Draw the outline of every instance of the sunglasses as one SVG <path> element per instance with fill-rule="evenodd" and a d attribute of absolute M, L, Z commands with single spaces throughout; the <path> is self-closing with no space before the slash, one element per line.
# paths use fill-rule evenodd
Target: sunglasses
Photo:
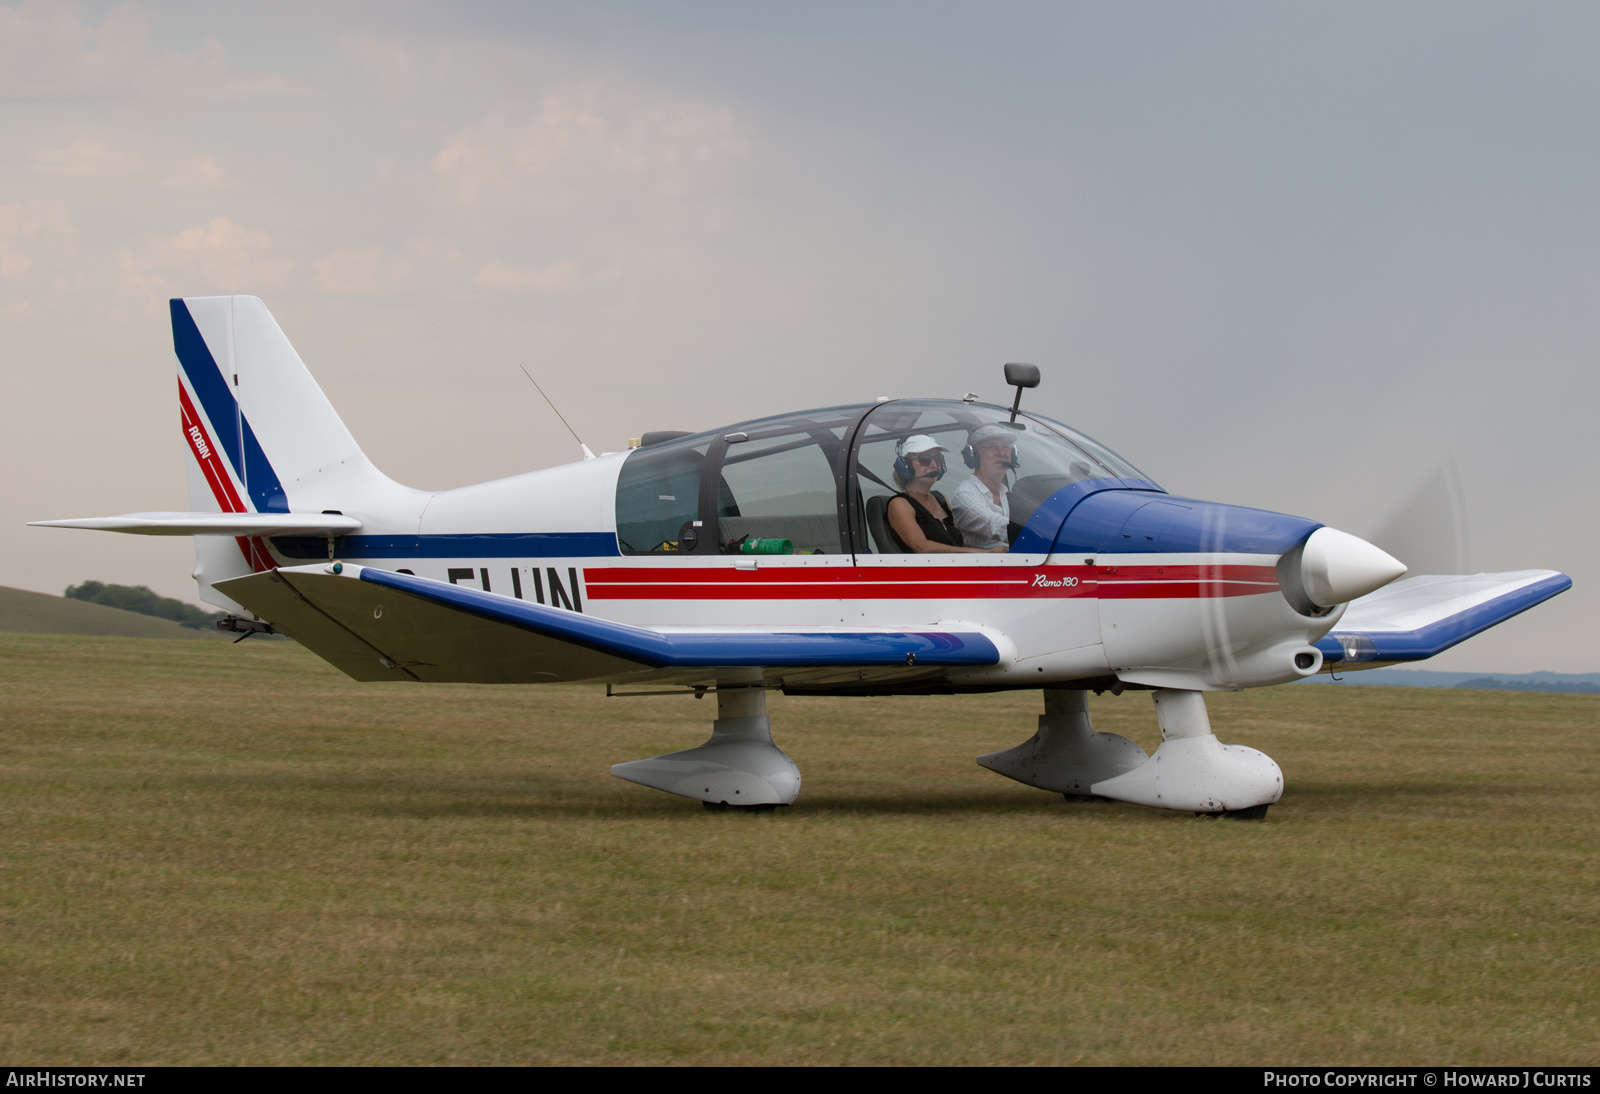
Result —
<path fill-rule="evenodd" d="M 944 459 L 942 455 L 934 454 L 916 454 L 911 457 L 912 461 L 917 464 L 923 466 L 936 466 L 944 463 Z"/>

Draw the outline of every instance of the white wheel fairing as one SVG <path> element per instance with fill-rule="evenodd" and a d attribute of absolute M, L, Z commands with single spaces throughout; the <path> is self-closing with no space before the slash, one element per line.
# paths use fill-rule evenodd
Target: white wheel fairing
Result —
<path fill-rule="evenodd" d="M 1283 792 L 1283 775 L 1277 764 L 1267 755 L 1249 747 L 1221 744 L 1212 732 L 1203 694 L 1181 690 L 1157 690 L 1152 696 L 1163 736 L 1163 743 L 1145 763 L 1126 773 L 1093 785 L 1092 792 L 1097 795 L 1158 808 L 1214 813 L 1241 810 L 1278 802 Z"/>

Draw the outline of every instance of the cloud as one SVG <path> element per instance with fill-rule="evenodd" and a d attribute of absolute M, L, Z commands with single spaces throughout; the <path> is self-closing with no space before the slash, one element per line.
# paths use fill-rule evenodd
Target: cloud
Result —
<path fill-rule="evenodd" d="M 460 260 L 461 252 L 451 241 L 437 237 L 417 237 L 407 242 L 403 252 L 377 247 L 361 249 L 339 249 L 315 263 L 318 282 L 325 290 L 339 295 L 390 296 L 414 290 L 431 281 L 443 280 Z"/>
<path fill-rule="evenodd" d="M 611 91 L 592 85 L 565 89 L 545 96 L 531 111 L 501 106 L 483 121 L 457 134 L 433 159 L 433 170 L 456 199 L 468 206 L 486 197 L 514 194 L 519 201 L 537 201 L 546 209 L 566 207 L 594 196 L 605 199 L 620 190 L 665 195 L 684 194 L 707 185 L 750 156 L 752 146 L 728 109 L 687 101 L 663 101 L 638 92 Z"/>
<path fill-rule="evenodd" d="M 165 163 L 135 151 L 117 147 L 104 140 L 80 138 L 62 147 L 41 150 L 33 155 L 32 168 L 36 173 L 67 178 L 102 179 L 161 176 L 167 186 L 179 188 L 215 187 L 225 185 L 229 180 L 227 174 L 210 155 L 197 155 Z"/>
<path fill-rule="evenodd" d="M 364 249 L 340 249 L 315 264 L 318 281 L 327 291 L 342 295 L 390 295 L 410 289 L 414 282 L 414 266 L 407 259 L 384 248 L 375 247 Z"/>
<path fill-rule="evenodd" d="M 114 178 L 140 173 L 147 169 L 146 161 L 136 153 L 115 148 L 103 141 L 79 139 L 62 148 L 42 150 L 34 155 L 33 169 L 40 173 L 78 178 Z"/>
<path fill-rule="evenodd" d="M 216 217 L 207 226 L 189 228 L 170 238 L 150 237 L 139 252 L 127 251 L 121 255 L 121 268 L 125 283 L 152 293 L 166 293 L 175 286 L 181 294 L 189 294 L 197 287 L 219 292 L 252 292 L 281 283 L 293 264 L 290 260 L 273 255 L 276 244 L 272 236 L 264 230 L 247 228 L 226 217 Z"/>
<path fill-rule="evenodd" d="M 497 261 L 490 261 L 481 267 L 474 278 L 474 283 L 482 287 L 506 290 L 532 289 L 546 292 L 572 287 L 577 280 L 578 270 L 576 263 L 569 261 L 559 261 L 540 268 L 510 265 Z"/>
<path fill-rule="evenodd" d="M 84 21 L 72 3 L 38 0 L 13 7 L 0 4 L 0 100 L 71 100 L 149 96 L 180 99 L 306 94 L 312 89 L 275 73 L 240 74 L 231 72 L 225 48 L 212 38 L 187 55 L 150 53 L 152 18 L 132 3 L 110 8 L 97 25 Z"/>
<path fill-rule="evenodd" d="M 15 282 L 25 279 L 33 272 L 36 258 L 43 254 L 59 254 L 66 250 L 68 238 L 75 234 L 75 227 L 64 204 L 57 200 L 36 199 L 18 204 L 0 206 L 0 279 Z"/>
<path fill-rule="evenodd" d="M 415 59 L 411 50 L 401 43 L 380 41 L 369 35 L 343 35 L 339 40 L 340 51 L 358 70 L 364 79 L 378 88 L 384 95 L 393 97 L 410 88 L 416 81 Z"/>
<path fill-rule="evenodd" d="M 172 167 L 166 178 L 166 185 L 176 188 L 190 188 L 223 186 L 230 181 L 226 173 L 210 155 L 199 155 L 179 162 Z"/>

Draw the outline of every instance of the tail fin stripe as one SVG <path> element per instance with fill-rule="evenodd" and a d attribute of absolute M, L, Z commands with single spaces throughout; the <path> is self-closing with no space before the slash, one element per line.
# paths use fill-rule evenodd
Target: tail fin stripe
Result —
<path fill-rule="evenodd" d="M 180 399 L 181 421 L 185 435 L 220 509 L 224 512 L 237 513 L 247 511 L 220 461 L 217 448 L 203 422 L 196 413 L 187 391 L 181 382 L 178 386 Z M 276 566 L 260 537 L 241 537 L 234 537 L 241 552 L 254 572 L 272 569 Z"/>
<path fill-rule="evenodd" d="M 184 372 L 216 434 L 222 450 L 255 510 L 259 512 L 289 512 L 286 495 L 278 477 L 229 386 L 228 382 L 183 300 L 174 298 L 170 303 L 175 351 Z M 189 413 L 198 421 L 191 405 Z M 242 507 L 229 511 L 246 511 Z"/>
<path fill-rule="evenodd" d="M 246 418 L 241 412 L 240 420 L 246 470 L 246 488 L 257 512 L 289 512 L 286 494 L 280 480 L 273 469 Z"/>
<path fill-rule="evenodd" d="M 233 513 L 246 511 L 220 461 L 216 444 L 195 411 L 187 391 L 180 382 L 179 387 L 181 418 L 184 433 L 218 504 L 221 511 Z"/>
<path fill-rule="evenodd" d="M 182 299 L 172 299 L 170 306 L 175 351 L 184 372 L 216 434 L 213 440 L 220 442 L 220 447 L 239 480 L 244 483 L 244 464 L 241 458 L 239 430 L 239 408 L 216 361 Z"/>

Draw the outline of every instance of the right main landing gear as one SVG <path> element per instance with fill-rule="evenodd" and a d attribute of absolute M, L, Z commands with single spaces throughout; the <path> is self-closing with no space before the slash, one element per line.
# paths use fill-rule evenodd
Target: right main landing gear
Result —
<path fill-rule="evenodd" d="M 696 748 L 612 766 L 612 775 L 646 786 L 702 801 L 707 809 L 718 812 L 730 808 L 764 811 L 791 804 L 798 796 L 801 780 L 797 766 L 772 741 L 764 690 L 754 687 L 718 688 L 718 712 L 709 741 Z"/>

